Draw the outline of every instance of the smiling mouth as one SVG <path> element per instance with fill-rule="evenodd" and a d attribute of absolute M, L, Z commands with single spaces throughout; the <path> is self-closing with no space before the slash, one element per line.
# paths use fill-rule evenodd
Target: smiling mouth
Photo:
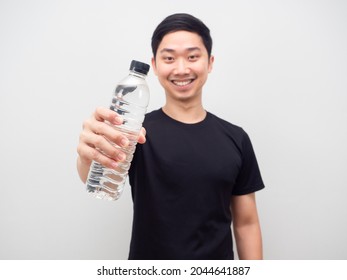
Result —
<path fill-rule="evenodd" d="M 189 79 L 191 80 L 186 80 L 182 81 L 178 80 L 172 80 L 172 82 L 174 85 L 182 87 L 192 83 L 194 80 L 195 79 Z"/>

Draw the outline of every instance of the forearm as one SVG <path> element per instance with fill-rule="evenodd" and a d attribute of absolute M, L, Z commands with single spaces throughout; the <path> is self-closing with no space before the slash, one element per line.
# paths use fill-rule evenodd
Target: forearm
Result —
<path fill-rule="evenodd" d="M 258 222 L 254 222 L 240 226 L 234 226 L 234 231 L 236 243 L 238 254 L 240 260 L 259 260 L 263 258 L 262 242 L 261 231 L 260 226 Z"/>

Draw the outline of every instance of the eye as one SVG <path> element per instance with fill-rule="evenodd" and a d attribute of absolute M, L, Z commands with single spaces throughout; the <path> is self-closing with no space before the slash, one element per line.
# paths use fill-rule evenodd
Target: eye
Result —
<path fill-rule="evenodd" d="M 170 56 L 164 56 L 163 59 L 165 62 L 170 63 L 174 61 L 174 57 Z"/>
<path fill-rule="evenodd" d="M 191 61 L 195 61 L 200 57 L 196 54 L 194 54 L 189 56 L 188 55 L 188 60 Z"/>

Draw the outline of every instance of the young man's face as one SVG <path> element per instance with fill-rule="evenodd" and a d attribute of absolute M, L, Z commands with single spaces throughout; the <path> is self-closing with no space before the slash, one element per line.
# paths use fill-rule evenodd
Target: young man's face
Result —
<path fill-rule="evenodd" d="M 157 49 L 156 57 L 152 59 L 153 70 L 158 77 L 159 81 L 164 88 L 168 99 L 187 101 L 201 97 L 202 88 L 206 81 L 208 74 L 212 69 L 214 59 L 213 55 L 209 58 L 201 37 L 198 34 L 186 31 L 177 31 L 164 36 Z"/>

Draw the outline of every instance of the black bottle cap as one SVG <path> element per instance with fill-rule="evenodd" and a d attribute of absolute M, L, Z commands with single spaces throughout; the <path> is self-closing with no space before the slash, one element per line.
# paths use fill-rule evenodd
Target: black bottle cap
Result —
<path fill-rule="evenodd" d="M 134 71 L 147 75 L 148 72 L 150 68 L 151 67 L 147 64 L 139 61 L 133 60 L 131 62 L 130 69 L 128 69 Z"/>

